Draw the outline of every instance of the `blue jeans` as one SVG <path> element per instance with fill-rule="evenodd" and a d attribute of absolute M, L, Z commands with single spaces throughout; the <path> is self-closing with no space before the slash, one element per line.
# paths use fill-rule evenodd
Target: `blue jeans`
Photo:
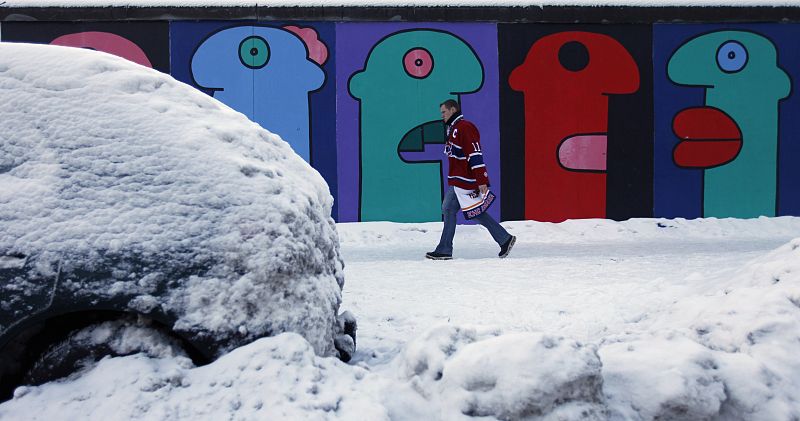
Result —
<path fill-rule="evenodd" d="M 445 254 L 452 255 L 453 243 L 457 222 L 457 214 L 461 209 L 454 190 L 452 186 L 448 186 L 448 190 L 445 194 L 442 205 L 442 209 L 444 217 L 444 226 L 439 244 L 436 248 L 434 252 Z M 502 245 L 510 239 L 511 235 L 496 221 L 490 216 L 488 212 L 487 211 L 473 219 L 485 227 L 498 245 Z"/>

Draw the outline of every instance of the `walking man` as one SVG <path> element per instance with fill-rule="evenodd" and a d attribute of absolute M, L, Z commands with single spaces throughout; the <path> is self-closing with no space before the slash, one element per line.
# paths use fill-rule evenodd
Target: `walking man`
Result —
<path fill-rule="evenodd" d="M 444 220 L 444 226 L 439 244 L 433 252 L 426 253 L 426 258 L 436 260 L 447 260 L 452 259 L 453 240 L 456 228 L 458 210 L 463 211 L 466 219 L 475 219 L 486 228 L 500 247 L 499 258 L 506 257 L 515 243 L 516 237 L 511 235 L 485 211 L 493 203 L 495 195 L 489 191 L 488 173 L 484 163 L 480 145 L 480 135 L 475 125 L 463 118 L 458 101 L 449 99 L 440 104 L 441 115 L 447 129 L 447 139 L 444 153 L 448 156 L 449 164 L 448 186 L 442 205 Z"/>

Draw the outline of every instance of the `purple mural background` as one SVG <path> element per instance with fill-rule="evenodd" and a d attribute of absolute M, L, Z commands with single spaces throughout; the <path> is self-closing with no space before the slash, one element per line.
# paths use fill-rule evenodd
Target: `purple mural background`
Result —
<path fill-rule="evenodd" d="M 460 96 L 464 116 L 476 124 L 480 132 L 485 161 L 488 167 L 492 191 L 501 198 L 500 175 L 499 85 L 497 41 L 497 27 L 493 24 L 477 23 L 400 23 L 394 24 L 382 22 L 378 23 L 342 23 L 336 25 L 337 125 L 338 197 L 339 222 L 358 222 L 359 178 L 359 102 L 349 95 L 348 83 L 351 76 L 364 68 L 367 56 L 374 45 L 389 35 L 399 31 L 413 29 L 432 29 L 450 32 L 467 42 L 478 56 L 483 66 L 484 80 L 482 88 L 474 93 Z M 500 204 L 498 200 L 490 209 L 489 213 L 496 219 L 500 218 Z M 444 159 L 441 148 L 430 152 L 430 159 Z M 438 110 L 438 103 L 430 105 Z M 447 160 L 443 164 L 447 171 Z"/>

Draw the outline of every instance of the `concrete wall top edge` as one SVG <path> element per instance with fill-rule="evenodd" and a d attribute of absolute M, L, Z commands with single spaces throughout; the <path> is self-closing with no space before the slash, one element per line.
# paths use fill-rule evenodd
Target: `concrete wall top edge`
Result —
<path fill-rule="evenodd" d="M 444 7 L 440 6 L 378 7 L 337 6 L 332 7 L 58 7 L 24 8 L 0 7 L 0 21 L 84 21 L 157 20 L 177 21 L 182 20 L 246 20 L 269 21 L 275 20 L 318 21 L 426 21 L 520 23 L 684 23 L 718 21 L 731 22 L 800 22 L 800 7 L 790 7 L 750 6 L 746 7 L 704 6 L 645 7 L 631 6 L 528 6 L 479 7 L 473 6 Z"/>

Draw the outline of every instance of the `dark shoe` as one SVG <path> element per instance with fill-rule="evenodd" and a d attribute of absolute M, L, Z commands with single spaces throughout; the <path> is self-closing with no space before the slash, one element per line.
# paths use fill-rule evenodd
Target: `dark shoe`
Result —
<path fill-rule="evenodd" d="M 427 259 L 436 260 L 451 260 L 453 255 L 434 252 L 427 252 L 425 256 Z"/>
<path fill-rule="evenodd" d="M 515 243 L 516 239 L 516 237 L 512 235 L 508 241 L 502 245 L 501 246 L 501 250 L 499 254 L 497 255 L 501 258 L 505 258 L 508 255 Z"/>

